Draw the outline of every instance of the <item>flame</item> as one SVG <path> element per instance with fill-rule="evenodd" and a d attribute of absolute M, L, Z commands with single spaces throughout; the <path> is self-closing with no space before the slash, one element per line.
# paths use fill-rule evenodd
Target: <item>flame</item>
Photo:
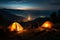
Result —
<path fill-rule="evenodd" d="M 46 28 L 52 28 L 53 24 L 52 22 L 48 21 L 46 21 L 46 23 L 45 21 L 41 27 Z"/>
<path fill-rule="evenodd" d="M 29 21 L 31 19 L 29 15 L 28 18 Z"/>
<path fill-rule="evenodd" d="M 15 22 L 10 26 L 9 27 L 10 31 L 18 31 L 16 32 L 21 31 L 23 30 L 23 28 L 19 23 Z"/>
<path fill-rule="evenodd" d="M 29 14 L 27 19 L 28 19 L 29 22 L 31 20 L 31 16 Z"/>

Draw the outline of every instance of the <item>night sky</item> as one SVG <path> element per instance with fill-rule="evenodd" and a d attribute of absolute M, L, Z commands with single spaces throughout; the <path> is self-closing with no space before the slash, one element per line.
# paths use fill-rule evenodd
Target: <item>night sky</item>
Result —
<path fill-rule="evenodd" d="M 0 8 L 15 9 L 24 10 L 59 10 L 60 8 L 60 0 L 0 0 Z M 34 14 L 33 12 L 31 13 L 30 14 L 34 16 L 39 16 L 43 15 L 44 16 L 49 16 L 50 13 L 42 14 L 43 13 L 39 14 L 35 13 L 35 15 Z M 29 13 L 29 12 L 26 13 L 27 12 L 21 13 L 20 14 L 20 16 L 22 14 L 23 15 L 27 15 L 25 14 Z M 14 13 L 18 15 L 19 15 L 19 14 L 19 13 Z M 46 14 L 47 14 L 48 15 L 46 15 Z"/>
<path fill-rule="evenodd" d="M 46 9 L 51 10 L 49 9 L 53 10 L 60 9 L 60 0 L 0 0 L 0 7 L 4 8 L 17 9 L 24 9 L 25 10 L 30 9 L 34 10 L 32 9 L 37 10 L 48 10 Z"/>

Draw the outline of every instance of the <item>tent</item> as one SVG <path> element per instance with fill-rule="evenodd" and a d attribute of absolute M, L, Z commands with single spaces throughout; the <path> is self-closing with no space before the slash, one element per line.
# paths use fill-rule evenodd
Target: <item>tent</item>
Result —
<path fill-rule="evenodd" d="M 9 26 L 9 30 L 12 31 L 19 31 L 23 30 L 23 28 L 19 23 L 15 22 L 13 23 Z"/>

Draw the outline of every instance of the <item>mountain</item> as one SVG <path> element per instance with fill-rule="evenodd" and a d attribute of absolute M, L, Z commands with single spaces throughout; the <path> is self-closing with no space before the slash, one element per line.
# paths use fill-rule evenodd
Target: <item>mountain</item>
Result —
<path fill-rule="evenodd" d="M 23 10 L 11 9 L 2 8 L 1 10 L 0 8 L 0 11 L 6 11 L 12 13 L 10 14 L 14 13 L 12 14 L 17 13 L 21 13 L 25 11 Z"/>
<path fill-rule="evenodd" d="M 0 9 L 0 25 L 7 26 L 13 23 L 13 22 L 17 22 L 20 23 L 23 27 L 27 27 L 34 28 L 41 26 L 45 21 L 50 20 L 50 19 L 46 17 L 44 18 L 39 17 L 34 20 L 25 22 L 23 22 L 27 20 L 25 17 L 14 15 L 14 13 L 20 13 L 25 12 L 23 10 L 19 10 L 11 9 Z"/>
<path fill-rule="evenodd" d="M 25 17 L 13 15 L 11 12 L 5 10 L 10 10 L 12 9 L 0 9 L 0 25 L 6 26 L 12 23 L 13 22 L 20 22 L 24 20 L 22 19 L 27 19 Z M 14 11 L 16 11 L 16 10 L 12 10 Z M 19 10 L 17 10 L 17 11 L 18 11 Z"/>

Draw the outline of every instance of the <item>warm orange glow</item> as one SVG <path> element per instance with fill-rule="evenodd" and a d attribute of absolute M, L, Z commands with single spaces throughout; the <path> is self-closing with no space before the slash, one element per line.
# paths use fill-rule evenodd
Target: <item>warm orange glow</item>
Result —
<path fill-rule="evenodd" d="M 19 23 L 15 22 L 9 27 L 10 31 L 15 31 L 19 32 L 23 30 L 23 28 Z"/>
<path fill-rule="evenodd" d="M 2 25 L 1 27 L 0 25 L 0 29 L 3 29 Z"/>
<path fill-rule="evenodd" d="M 44 24 L 40 27 L 47 28 L 52 28 L 53 24 L 52 22 L 48 21 L 44 22 L 46 23 L 42 23 Z"/>
<path fill-rule="evenodd" d="M 38 30 L 43 31 L 45 29 L 41 27 L 39 27 L 35 30 Z"/>
<path fill-rule="evenodd" d="M 19 31 L 23 30 L 23 28 L 20 24 L 16 23 L 17 27 L 17 31 Z"/>
<path fill-rule="evenodd" d="M 47 31 L 51 31 L 49 30 L 53 27 L 53 23 L 49 21 L 47 21 L 43 23 L 42 26 L 39 27 L 35 30 L 43 31 L 43 30 Z"/>
<path fill-rule="evenodd" d="M 28 19 L 29 22 L 31 19 L 30 15 L 29 14 L 27 19 Z"/>

